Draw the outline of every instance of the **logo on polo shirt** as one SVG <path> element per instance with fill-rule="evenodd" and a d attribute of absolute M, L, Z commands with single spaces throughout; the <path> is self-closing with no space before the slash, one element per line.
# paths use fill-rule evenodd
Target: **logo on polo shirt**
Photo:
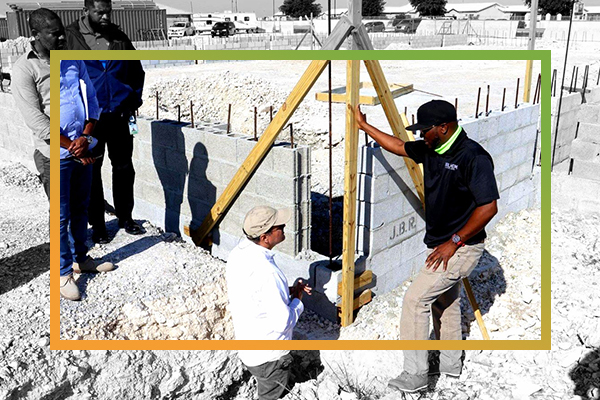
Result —
<path fill-rule="evenodd" d="M 458 169 L 458 165 L 446 162 L 445 165 L 445 167 L 446 169 L 454 171 Z"/>

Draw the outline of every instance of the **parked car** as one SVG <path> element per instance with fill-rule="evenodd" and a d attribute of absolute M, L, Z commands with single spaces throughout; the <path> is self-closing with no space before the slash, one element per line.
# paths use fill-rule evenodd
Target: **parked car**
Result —
<path fill-rule="evenodd" d="M 227 37 L 235 34 L 236 32 L 236 28 L 234 23 L 232 22 L 216 22 L 213 26 L 211 31 L 211 35 L 212 37 L 219 36 L 223 36 Z"/>
<path fill-rule="evenodd" d="M 169 39 L 178 37 L 191 36 L 195 35 L 195 28 L 193 24 L 189 22 L 175 22 L 168 30 L 168 37 Z"/>
<path fill-rule="evenodd" d="M 365 27 L 367 32 L 381 32 L 385 31 L 385 25 L 383 22 L 379 21 L 373 21 L 365 23 Z"/>

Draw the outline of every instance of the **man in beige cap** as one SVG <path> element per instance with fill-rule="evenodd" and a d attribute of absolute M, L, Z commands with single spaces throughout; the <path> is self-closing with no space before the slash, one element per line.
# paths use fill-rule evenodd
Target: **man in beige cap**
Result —
<path fill-rule="evenodd" d="M 231 253 L 227 262 L 226 276 L 228 288 L 229 304 L 237 340 L 291 340 L 294 327 L 304 309 L 302 299 L 304 292 L 310 294 L 311 288 L 299 280 L 291 287 L 282 271 L 278 268 L 274 260 L 273 247 L 285 240 L 284 227 L 291 217 L 291 209 L 277 210 L 268 206 L 256 206 L 248 212 L 243 223 L 243 230 L 246 237 Z M 257 381 L 259 400 L 272 400 L 280 398 L 285 392 L 288 386 L 292 357 L 287 350 L 241 350 L 237 353 L 244 364 Z"/>

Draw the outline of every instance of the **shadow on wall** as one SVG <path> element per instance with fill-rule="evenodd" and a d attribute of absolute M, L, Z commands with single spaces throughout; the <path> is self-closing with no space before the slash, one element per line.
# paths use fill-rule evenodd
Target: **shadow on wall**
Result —
<path fill-rule="evenodd" d="M 184 151 L 180 151 L 176 149 L 185 149 L 185 139 L 183 133 L 180 128 L 176 129 L 158 130 L 152 128 L 152 154 L 155 167 L 163 189 L 165 202 L 164 230 L 182 236 L 179 228 L 180 222 L 181 203 L 182 205 L 186 177 L 188 173 L 188 162 Z M 175 148 L 172 150 L 162 146 L 153 145 L 159 142 L 168 142 Z M 158 140 L 157 135 L 164 136 Z M 165 139 L 164 135 L 170 136 Z"/>
<path fill-rule="evenodd" d="M 26 284 L 49 270 L 50 260 L 50 247 L 48 242 L 40 245 L 30 248 L 19 253 L 2 259 L 0 259 L 0 295 Z M 22 266 L 28 266 L 25 268 Z"/>
<path fill-rule="evenodd" d="M 569 373 L 569 377 L 571 378 L 575 385 L 573 394 L 584 400 L 600 399 L 600 348 L 595 348 L 595 349 L 586 354 Z"/>
<path fill-rule="evenodd" d="M 188 186 L 188 200 L 191 211 L 192 217 L 190 224 L 190 229 L 195 229 L 199 228 L 204 219 L 209 213 L 216 201 L 216 187 L 208 180 L 206 172 L 208 166 L 209 160 L 206 148 L 201 142 L 197 142 L 194 147 L 193 153 L 193 157 L 190 163 Z M 220 244 L 218 229 L 214 229 L 211 234 L 211 242 L 215 244 Z"/>

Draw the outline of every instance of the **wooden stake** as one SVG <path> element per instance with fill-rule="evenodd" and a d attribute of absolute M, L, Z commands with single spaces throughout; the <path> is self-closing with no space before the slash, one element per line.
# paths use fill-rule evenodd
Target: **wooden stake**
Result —
<path fill-rule="evenodd" d="M 349 326 L 353 321 L 355 249 L 356 221 L 357 156 L 358 144 L 358 128 L 354 116 L 354 111 L 359 99 L 360 69 L 360 60 L 348 60 L 347 65 L 347 96 L 345 154 L 344 197 L 343 220 L 342 282 L 341 321 L 341 326 Z"/>
<path fill-rule="evenodd" d="M 523 102 L 528 103 L 530 100 L 531 83 L 532 79 L 532 71 L 533 61 L 531 60 L 527 60 L 526 63 L 526 70 L 524 88 L 524 93 Z M 530 40 L 535 40 L 532 38 L 530 38 Z"/>
<path fill-rule="evenodd" d="M 482 318 L 481 312 L 478 305 L 473 293 L 471 286 L 467 278 L 463 278 L 462 282 L 463 282 L 464 287 L 472 307 L 478 324 L 482 334 L 484 340 L 490 340 L 489 335 Z"/>
<path fill-rule="evenodd" d="M 218 223 L 233 203 L 238 194 L 254 173 L 260 163 L 267 154 L 282 128 L 286 125 L 294 112 L 315 83 L 327 64 L 328 60 L 313 60 L 294 88 L 258 141 L 206 217 L 198 229 L 187 228 L 194 243 L 199 246 L 210 232 Z"/>

